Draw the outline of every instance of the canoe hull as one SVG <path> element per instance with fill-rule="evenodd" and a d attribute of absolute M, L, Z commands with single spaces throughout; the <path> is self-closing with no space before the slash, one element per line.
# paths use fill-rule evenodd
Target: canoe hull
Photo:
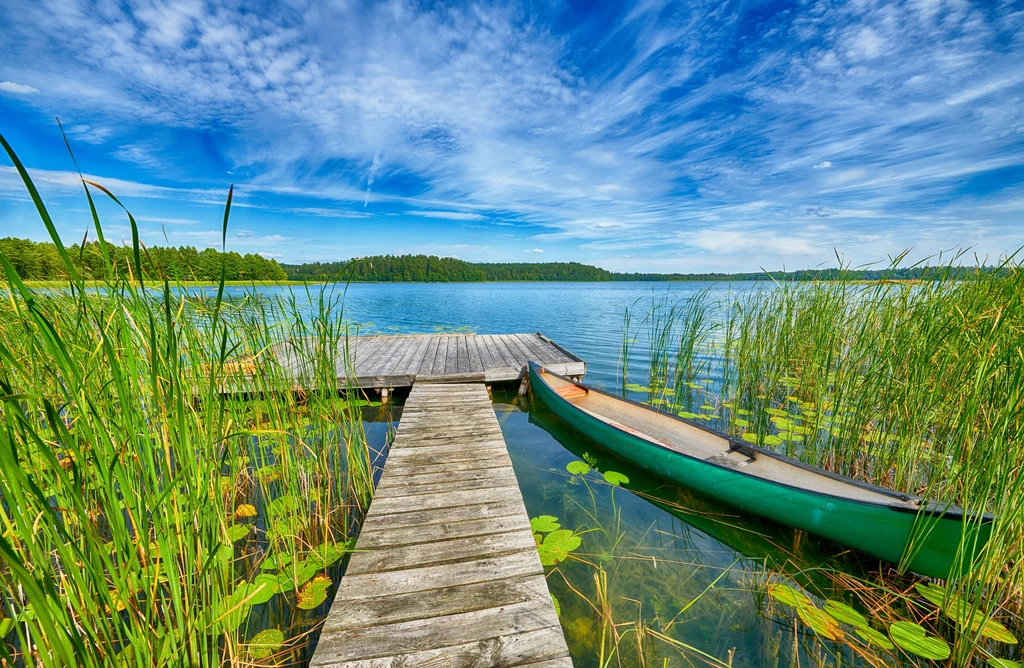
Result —
<path fill-rule="evenodd" d="M 937 514 L 919 513 L 807 491 L 749 475 L 687 456 L 617 428 L 577 408 L 557 394 L 531 366 L 531 389 L 535 397 L 546 404 L 557 416 L 574 428 L 623 458 L 652 473 L 744 511 L 827 538 L 899 565 L 907 551 L 906 568 L 929 577 L 942 578 L 959 575 L 967 570 L 972 557 L 987 540 L 990 526 L 987 522 L 966 521 Z M 977 549 L 968 549 L 969 557 L 958 566 L 957 551 L 961 542 Z"/>

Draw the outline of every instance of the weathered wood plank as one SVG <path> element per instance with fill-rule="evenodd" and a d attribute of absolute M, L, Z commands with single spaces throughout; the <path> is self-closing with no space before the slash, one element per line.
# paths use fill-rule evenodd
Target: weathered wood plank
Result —
<path fill-rule="evenodd" d="M 429 375 L 444 375 L 448 348 L 448 336 L 438 336 L 438 346 Z"/>
<path fill-rule="evenodd" d="M 443 368 L 443 375 L 460 375 L 458 367 L 458 336 L 447 336 L 446 343 L 447 350 L 445 366 Z"/>
<path fill-rule="evenodd" d="M 517 578 L 447 587 L 426 592 L 414 592 L 386 597 L 366 598 L 347 601 L 346 628 L 357 628 L 469 612 L 494 606 L 511 605 L 547 595 L 548 591 L 543 581 L 537 578 Z"/>
<path fill-rule="evenodd" d="M 375 526 L 364 527 L 360 535 L 360 548 L 370 550 L 401 545 L 409 545 L 419 543 L 432 543 L 458 537 L 480 536 L 496 533 L 505 533 L 516 530 L 529 530 L 529 521 L 516 509 L 513 514 L 490 518 L 465 520 L 454 522 L 449 521 L 436 524 L 380 530 Z"/>
<path fill-rule="evenodd" d="M 469 363 L 470 367 L 470 372 L 477 373 L 482 373 L 486 370 L 480 354 L 479 343 L 479 336 L 474 335 L 466 338 L 468 350 Z"/>
<path fill-rule="evenodd" d="M 443 564 L 455 564 L 469 559 L 500 556 L 525 551 L 536 551 L 536 545 L 531 533 L 522 529 L 509 533 L 454 538 L 436 543 L 412 544 L 372 550 L 363 554 L 361 559 L 350 564 L 347 574 L 375 573 Z"/>
<path fill-rule="evenodd" d="M 443 516 L 433 509 L 386 515 L 380 515 L 373 518 L 373 530 L 390 530 L 405 527 L 421 527 L 436 523 L 455 522 L 506 516 L 511 514 L 524 512 L 524 507 L 521 499 L 504 498 L 492 500 L 486 503 L 463 506 L 446 510 Z"/>
<path fill-rule="evenodd" d="M 380 657 L 439 648 L 496 637 L 549 628 L 558 624 L 550 599 L 544 600 L 534 599 L 510 605 L 467 612 L 354 629 L 329 627 L 330 621 L 326 622 L 318 647 L 318 654 L 322 645 L 328 655 L 336 652 L 339 659 L 349 660 Z"/>
<path fill-rule="evenodd" d="M 431 509 L 440 510 L 455 507 L 477 504 L 502 498 L 513 498 L 518 489 L 515 485 L 510 485 L 486 490 L 462 490 L 440 494 L 430 495 L 411 495 L 393 496 L 384 494 L 374 499 L 372 510 L 367 514 L 368 518 L 376 515 L 397 513 Z"/>
<path fill-rule="evenodd" d="M 381 478 L 348 567 L 322 631 L 311 666 L 518 665 L 568 660 L 568 652 L 548 591 L 523 501 L 498 422 L 484 386 L 445 386 L 416 383 L 411 392 Z M 470 351 L 480 351 L 468 336 L 447 336 L 437 344 L 431 371 L 441 362 L 444 369 L 474 369 Z M 392 361 L 374 370 L 402 371 L 423 352 L 419 367 L 424 369 L 433 343 L 407 341 L 392 353 Z M 482 369 L 482 358 L 472 355 Z"/>
<path fill-rule="evenodd" d="M 539 668 L 572 668 L 572 662 L 567 653 L 559 658 L 541 658 L 560 653 L 564 641 L 560 627 L 551 627 L 539 630 L 487 639 L 465 644 L 386 657 L 329 665 L 350 668 L 404 668 L 414 666 L 421 668 L 478 668 L 482 666 L 529 666 Z"/>

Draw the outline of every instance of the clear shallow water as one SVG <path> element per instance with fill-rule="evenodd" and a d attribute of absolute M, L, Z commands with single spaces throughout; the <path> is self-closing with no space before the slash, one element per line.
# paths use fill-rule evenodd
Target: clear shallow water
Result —
<path fill-rule="evenodd" d="M 548 586 L 560 605 L 563 628 L 576 665 L 716 665 L 716 661 L 737 666 L 856 665 L 857 657 L 842 644 L 824 643 L 763 593 L 769 579 L 797 584 L 823 597 L 843 598 L 834 581 L 813 569 L 824 564 L 859 576 L 863 566 L 841 546 L 754 517 L 742 516 L 728 507 L 642 472 L 568 427 L 542 406 L 518 401 L 512 388 L 495 394 L 496 409 L 530 516 L 551 515 L 565 528 L 578 532 L 582 543 L 572 556 L 549 570 Z M 641 299 L 632 328 L 640 337 L 633 351 L 633 380 L 643 383 L 646 367 L 643 317 L 652 296 L 684 299 L 710 287 L 714 295 L 752 289 L 752 283 L 711 285 L 704 283 L 498 284 L 355 284 L 344 293 L 345 315 L 365 333 L 405 333 L 464 330 L 482 333 L 542 332 L 588 362 L 587 383 L 610 389 L 616 388 L 623 310 Z M 586 459 L 593 468 L 586 476 L 568 474 L 566 464 Z M 613 470 L 629 478 L 621 487 L 610 486 L 601 476 Z M 311 308 L 304 292 L 294 291 L 302 309 Z M 286 294 L 288 288 L 263 288 L 268 296 Z M 328 288 L 330 296 L 342 298 L 341 288 Z M 383 435 L 370 429 L 377 448 Z M 245 289 L 229 288 L 228 294 L 240 296 Z"/>

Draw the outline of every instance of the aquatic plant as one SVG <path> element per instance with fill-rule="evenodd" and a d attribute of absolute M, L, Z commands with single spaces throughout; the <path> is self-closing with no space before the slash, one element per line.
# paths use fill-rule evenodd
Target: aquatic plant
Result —
<path fill-rule="evenodd" d="M 953 660 L 960 664 L 1000 657 L 1004 651 L 981 633 L 989 619 L 1021 635 L 1021 595 L 1024 584 L 1024 473 L 1018 463 L 1024 458 L 1024 303 L 1024 272 L 1011 256 L 995 267 L 967 273 L 958 266 L 963 257 L 957 254 L 931 270 L 926 281 L 870 283 L 840 280 L 760 285 L 714 302 L 703 295 L 677 304 L 672 348 L 654 350 L 655 356 L 674 357 L 672 401 L 659 406 L 689 419 L 702 419 L 747 441 L 851 477 L 965 508 L 976 519 L 986 512 L 995 514 L 992 535 L 979 561 L 956 570 L 971 570 L 968 576 L 945 581 L 945 592 L 959 601 L 958 615 L 972 623 L 929 627 L 951 642 Z M 664 301 L 654 300 L 650 313 L 665 312 Z M 917 633 L 901 626 L 906 643 Z M 911 540 L 904 561 L 912 555 L 917 543 Z M 875 585 L 889 586 L 883 577 Z"/>
<path fill-rule="evenodd" d="M 93 197 L 98 192 L 121 204 L 104 186 L 82 179 L 104 265 L 111 271 L 101 290 L 87 290 L 25 168 L 0 136 L 70 276 L 63 290 L 32 291 L 0 253 L 6 285 L 0 305 L 0 618 L 0 654 L 9 665 L 142 666 L 217 665 L 279 658 L 279 647 L 293 638 L 286 651 L 299 652 L 317 618 L 303 611 L 324 598 L 372 493 L 372 465 L 354 389 L 339 394 L 336 358 L 346 339 L 340 296 L 321 290 L 313 313 L 301 312 L 294 295 L 280 300 L 225 295 L 223 276 L 213 298 L 164 279 L 148 283 L 141 269 L 146 252 L 131 213 L 132 243 L 129 267 L 112 267 Z M 225 239 L 233 192 L 229 189 L 223 220 Z"/>

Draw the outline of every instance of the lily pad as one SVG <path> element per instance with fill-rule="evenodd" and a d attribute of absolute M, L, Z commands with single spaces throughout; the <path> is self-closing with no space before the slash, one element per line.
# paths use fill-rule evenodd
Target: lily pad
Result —
<path fill-rule="evenodd" d="M 752 432 L 744 432 L 741 436 L 742 439 L 750 443 L 754 444 L 758 444 L 759 440 L 757 434 Z"/>
<path fill-rule="evenodd" d="M 247 602 L 251 605 L 259 605 L 269 602 L 280 590 L 280 585 L 276 576 L 264 573 L 257 576 L 252 584 L 253 588 L 248 592 L 254 596 Z"/>
<path fill-rule="evenodd" d="M 266 570 L 277 570 L 285 568 L 286 565 L 291 564 L 293 557 L 291 554 L 284 552 L 275 552 L 266 557 L 262 562 L 260 568 Z"/>
<path fill-rule="evenodd" d="M 837 621 L 820 609 L 812 605 L 801 604 L 796 607 L 797 613 L 802 621 L 819 635 L 832 640 L 837 640 L 843 637 L 843 633 Z"/>
<path fill-rule="evenodd" d="M 769 585 L 767 590 L 770 596 L 781 603 L 794 607 L 798 607 L 801 605 L 808 605 L 813 606 L 812 602 L 806 594 L 788 585 L 779 583 L 773 583 Z"/>
<path fill-rule="evenodd" d="M 582 461 L 576 460 L 566 465 L 566 469 L 570 474 L 577 475 L 586 475 L 591 469 L 589 465 Z"/>
<path fill-rule="evenodd" d="M 324 568 L 334 563 L 350 550 L 352 543 L 348 542 L 341 543 L 333 542 L 329 542 L 321 545 L 311 551 L 307 556 L 306 563 L 314 564 L 319 568 Z"/>
<path fill-rule="evenodd" d="M 284 642 L 284 635 L 282 631 L 278 629 L 270 628 L 259 632 L 250 640 L 248 645 L 249 653 L 256 659 L 264 659 L 270 656 L 278 650 Z"/>
<path fill-rule="evenodd" d="M 1018 640 L 1004 625 L 993 619 L 986 619 L 984 613 L 979 610 L 974 610 L 970 604 L 956 596 L 947 599 L 947 593 L 945 589 L 933 583 L 917 583 L 915 587 L 919 595 L 938 607 L 942 608 L 948 601 L 945 610 L 946 615 L 962 627 L 966 627 L 972 633 L 981 628 L 981 635 L 996 641 L 1008 644 L 1017 644 Z"/>
<path fill-rule="evenodd" d="M 254 505 L 248 504 L 241 504 L 236 508 L 235 515 L 235 519 L 244 519 L 254 517 L 258 514 Z"/>
<path fill-rule="evenodd" d="M 332 583 L 331 579 L 325 576 L 318 576 L 305 585 L 299 593 L 297 607 L 306 610 L 313 610 L 323 603 L 326 599 L 328 589 Z"/>
<path fill-rule="evenodd" d="M 911 654 L 934 660 L 946 660 L 950 654 L 950 647 L 943 639 L 928 635 L 926 630 L 916 623 L 904 621 L 892 623 L 889 629 L 890 638 L 900 647 Z"/>
<path fill-rule="evenodd" d="M 548 594 L 551 598 L 554 608 L 555 608 L 556 616 L 560 617 L 561 613 L 560 604 L 557 598 L 552 594 Z"/>
<path fill-rule="evenodd" d="M 548 515 L 543 515 L 531 519 L 530 524 L 533 531 L 539 533 L 548 533 L 559 529 L 560 527 L 556 517 Z"/>
<path fill-rule="evenodd" d="M 251 526 L 242 524 L 234 524 L 227 528 L 227 533 L 230 541 L 233 543 L 247 536 L 251 530 Z"/>
<path fill-rule="evenodd" d="M 894 647 L 893 643 L 883 634 L 872 628 L 867 627 L 855 629 L 855 632 L 861 639 L 868 643 L 887 650 L 892 650 Z"/>
<path fill-rule="evenodd" d="M 269 503 L 268 508 L 269 512 L 273 515 L 278 515 L 293 512 L 297 512 L 300 506 L 300 501 L 295 495 L 284 495 L 275 499 Z"/>
<path fill-rule="evenodd" d="M 575 535 L 571 530 L 560 529 L 547 534 L 538 549 L 542 565 L 554 565 L 567 558 L 568 554 L 581 545 L 581 538 Z"/>
<path fill-rule="evenodd" d="M 603 473 L 604 480 L 612 485 L 618 486 L 629 482 L 629 478 L 623 474 L 612 470 Z"/>
<path fill-rule="evenodd" d="M 858 611 L 845 603 L 833 600 L 827 600 L 823 607 L 825 612 L 839 622 L 845 623 L 860 629 L 869 628 L 866 618 Z"/>

